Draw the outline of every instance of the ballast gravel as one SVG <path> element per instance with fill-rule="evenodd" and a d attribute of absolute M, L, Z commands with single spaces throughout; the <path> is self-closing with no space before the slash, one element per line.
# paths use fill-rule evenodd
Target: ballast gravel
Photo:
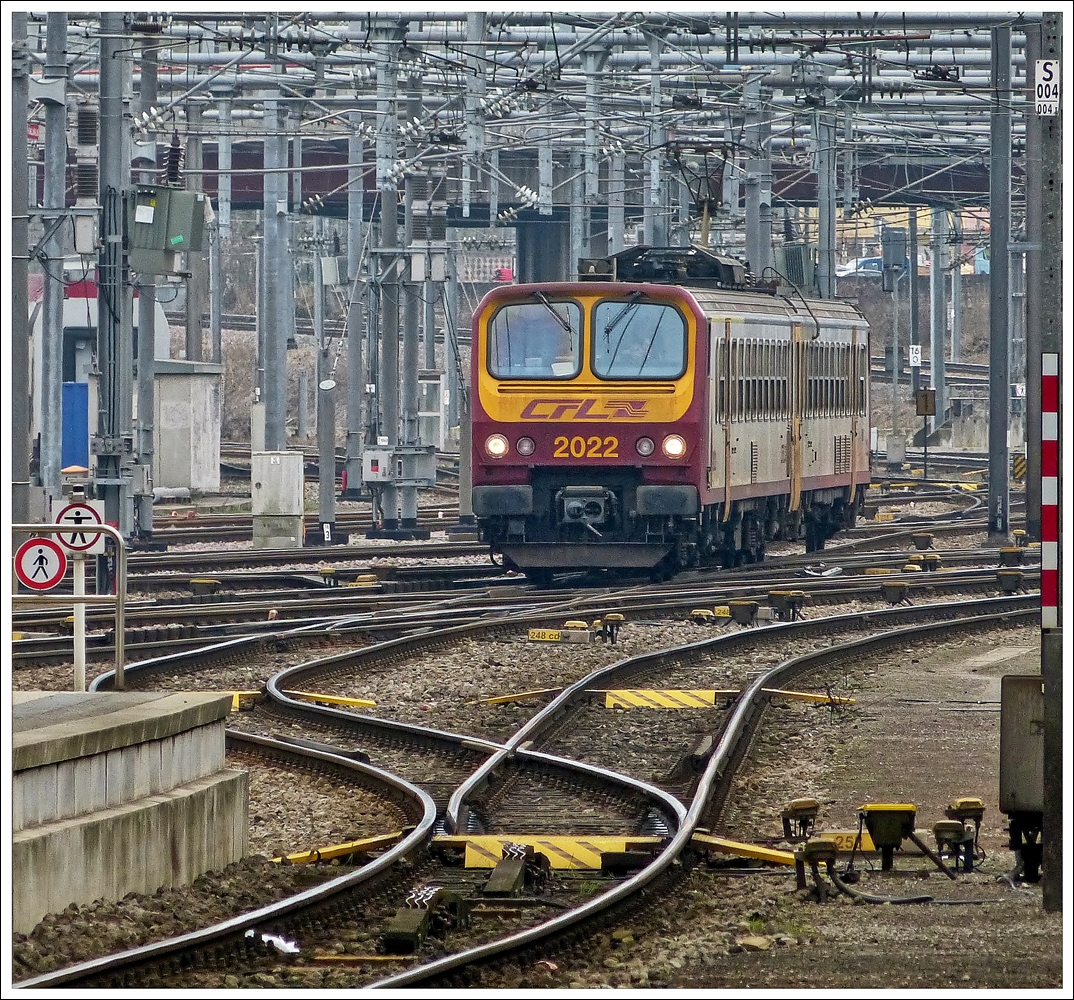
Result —
<path fill-rule="evenodd" d="M 1006 847 L 1005 817 L 998 812 L 998 685 L 1001 674 L 1039 671 L 1039 631 L 1025 627 L 999 629 L 939 646 L 911 646 L 899 655 L 862 662 L 817 682 L 853 696 L 856 704 L 836 711 L 793 703 L 773 703 L 739 782 L 736 806 L 721 817 L 717 832 L 735 839 L 785 846 L 778 813 L 789 799 L 812 794 L 823 804 L 817 828 L 854 828 L 859 805 L 871 801 L 915 801 L 920 832 L 927 841 L 948 800 L 957 795 L 977 795 L 987 804 L 980 842 L 986 854 L 973 874 L 961 874 L 953 884 L 921 857 L 898 857 L 895 873 L 880 873 L 873 862 L 858 861 L 862 890 L 881 895 L 933 895 L 936 902 L 901 906 L 856 904 L 841 896 L 823 905 L 794 887 L 794 875 L 771 869 L 725 870 L 726 861 L 686 872 L 675 893 L 568 951 L 511 971 L 492 971 L 476 985 L 498 988 L 959 988 L 1058 988 L 1064 980 L 1062 915 L 1043 913 L 1040 886 L 1008 880 L 1015 859 Z M 23 978 L 145 939 L 173 934 L 303 888 L 303 880 L 330 876 L 305 867 L 282 867 L 253 856 L 190 887 L 112 903 L 100 902 L 48 916 L 31 935 L 12 939 L 16 978 Z M 504 656 L 494 652 L 477 682 L 472 661 L 438 657 L 440 687 L 429 684 L 396 699 L 421 718 L 447 690 L 490 696 L 520 687 L 536 673 L 552 685 L 576 679 L 593 666 L 572 648 L 570 667 L 555 671 L 527 646 L 512 643 Z M 626 654 L 709 637 L 711 629 L 678 622 L 668 630 L 642 625 L 624 627 L 616 653 Z M 309 821 L 304 829 L 266 824 L 266 843 L 307 842 Z M 535 707 L 514 705 L 496 725 L 512 728 Z M 473 706 L 482 733 L 488 733 L 488 706 Z"/>

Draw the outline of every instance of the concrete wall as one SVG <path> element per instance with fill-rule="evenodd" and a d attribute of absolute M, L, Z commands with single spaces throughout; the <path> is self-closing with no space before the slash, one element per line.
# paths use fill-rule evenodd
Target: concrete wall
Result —
<path fill-rule="evenodd" d="M 154 485 L 163 488 L 188 488 L 193 491 L 214 492 L 219 489 L 220 425 L 222 366 L 200 363 L 170 361 L 158 363 L 155 385 Z"/>
<path fill-rule="evenodd" d="M 132 692 L 14 692 L 11 711 L 13 848 L 12 863 L 14 930 L 29 933 L 45 914 L 101 898 L 118 899 L 130 892 L 151 894 L 161 887 L 188 883 L 207 870 L 219 869 L 243 857 L 248 849 L 248 774 L 226 769 L 225 730 L 232 700 L 227 694 Z"/>
<path fill-rule="evenodd" d="M 63 911 L 70 903 L 87 904 L 98 898 L 119 899 L 131 891 L 150 895 L 162 886 L 189 884 L 204 871 L 217 870 L 244 856 L 248 849 L 248 773 L 225 770 L 174 789 L 97 812 L 90 817 L 68 818 L 14 834 L 12 852 L 13 890 L 13 931 L 28 934 L 47 913 Z"/>
<path fill-rule="evenodd" d="M 163 739 L 135 744 L 14 772 L 12 783 L 12 824 L 14 832 L 92 813 L 146 796 L 164 793 L 199 778 L 218 772 L 225 767 L 225 729 L 223 721 L 183 731 Z"/>

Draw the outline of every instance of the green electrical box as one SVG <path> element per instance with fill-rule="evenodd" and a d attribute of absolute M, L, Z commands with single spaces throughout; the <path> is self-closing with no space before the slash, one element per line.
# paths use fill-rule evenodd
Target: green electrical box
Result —
<path fill-rule="evenodd" d="M 128 199 L 128 256 L 130 268 L 138 272 L 161 274 L 176 272 L 176 254 L 201 251 L 203 244 L 205 221 L 205 194 L 154 185 L 138 185 L 131 189 Z"/>

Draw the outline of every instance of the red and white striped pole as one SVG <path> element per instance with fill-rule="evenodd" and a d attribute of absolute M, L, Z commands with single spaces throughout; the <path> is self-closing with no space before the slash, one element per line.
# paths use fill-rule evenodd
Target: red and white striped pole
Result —
<path fill-rule="evenodd" d="M 1057 353 L 1042 353 L 1041 398 L 1041 585 L 1042 629 L 1056 629 L 1060 628 L 1059 613 L 1059 402 L 1059 357 Z"/>

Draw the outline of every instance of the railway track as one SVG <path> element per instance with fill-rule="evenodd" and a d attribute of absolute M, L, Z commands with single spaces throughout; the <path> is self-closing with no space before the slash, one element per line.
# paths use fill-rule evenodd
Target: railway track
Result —
<path fill-rule="evenodd" d="M 445 917 L 446 939 L 415 940 L 418 953 L 407 971 L 384 977 L 384 963 L 355 961 L 342 976 L 350 985 L 466 984 L 473 973 L 460 971 L 540 946 L 546 952 L 564 946 L 564 935 L 590 935 L 607 924 L 610 912 L 621 918 L 623 906 L 638 907 L 640 890 L 669 890 L 683 870 L 677 861 L 690 858 L 698 826 L 713 828 L 727 799 L 737 764 L 769 699 L 765 688 L 787 686 L 809 672 L 832 669 L 925 635 L 927 629 L 980 629 L 988 622 L 1035 614 L 1031 599 L 1005 598 L 994 602 L 892 609 L 726 634 L 663 652 L 643 653 L 597 668 L 563 690 L 500 745 L 346 712 L 322 707 L 311 709 L 283 693 L 287 685 L 316 682 L 319 675 L 338 673 L 344 660 L 397 658 L 408 648 L 429 657 L 428 644 L 503 632 L 506 622 L 488 622 L 313 662 L 282 672 L 268 684 L 273 708 L 289 718 L 319 717 L 324 726 L 348 728 L 377 764 L 380 743 L 411 744 L 408 756 L 412 770 L 419 772 L 431 746 L 447 747 L 485 759 L 447 800 L 445 821 L 449 830 L 464 831 L 486 823 L 507 833 L 517 823 L 543 820 L 525 805 L 539 788 L 558 789 L 559 803 L 545 818 L 553 826 L 568 807 L 576 812 L 585 789 L 596 790 L 598 826 L 618 815 L 639 816 L 665 828 L 648 864 L 635 874 L 595 876 L 599 891 L 572 895 L 568 885 L 556 886 L 568 909 L 511 934 L 480 934 Z M 610 687 L 699 682 L 698 672 L 737 655 L 745 664 L 775 645 L 778 664 L 754 679 L 732 704 L 718 740 L 690 768 L 696 779 L 678 788 L 681 802 L 664 790 L 557 754 L 586 756 L 593 741 L 591 690 Z M 333 939 L 324 929 L 339 924 L 338 913 L 352 921 L 359 903 L 342 899 L 326 912 L 323 899 L 294 901 L 277 914 L 263 910 L 196 937 L 155 945 L 21 985 L 212 985 L 223 981 L 218 961 L 205 965 L 206 950 L 227 955 L 230 974 L 268 977 L 278 985 L 294 984 L 293 976 L 305 975 L 309 959 L 286 960 L 235 935 L 267 928 L 301 939 L 303 955 L 316 954 Z M 636 768 L 649 771 L 668 741 L 650 727 L 649 735 L 631 734 L 650 748 Z M 609 782 L 618 790 L 611 798 L 633 803 L 624 813 L 598 805 L 609 796 Z M 412 871 L 423 879 L 445 873 L 418 860 Z M 452 884 L 473 894 L 478 885 L 457 879 Z M 432 774 L 440 775 L 439 760 L 430 759 Z M 542 909 L 536 893 L 530 916 Z M 376 908 L 364 903 L 359 907 L 377 916 Z"/>
<path fill-rule="evenodd" d="M 268 597 L 244 592 L 192 597 L 130 604 L 126 612 L 125 646 L 130 661 L 144 660 L 160 649 L 199 645 L 231 637 L 277 632 L 281 625 L 321 627 L 346 615 L 369 635 L 397 634 L 449 620 L 477 619 L 489 613 L 490 607 L 528 609 L 549 604 L 584 603 L 591 588 L 584 579 L 548 592 L 520 584 L 517 577 L 504 577 L 497 568 L 448 565 L 430 570 L 424 567 L 394 568 L 388 581 L 355 587 L 339 586 L 334 576 L 302 578 L 302 589 L 273 591 Z M 901 584 L 906 594 L 937 593 L 968 587 L 1023 589 L 1034 585 L 1039 573 L 1036 550 L 1017 550 L 1019 565 L 1005 570 L 994 549 L 948 549 L 923 553 L 907 545 L 915 537 L 928 542 L 935 534 L 901 530 L 879 540 L 875 535 L 848 541 L 829 551 L 824 562 L 810 557 L 783 557 L 761 565 L 732 571 L 691 571 L 660 591 L 663 601 L 701 606 L 739 600 L 768 603 L 770 593 L 791 589 L 817 604 L 833 603 L 855 594 L 877 594 Z M 61 662 L 70 658 L 69 616 L 64 609 L 18 612 L 13 623 L 28 636 L 17 641 L 13 655 L 16 662 Z M 105 611 L 87 611 L 87 656 L 97 660 L 114 654 L 110 615 Z M 655 588 L 643 585 L 623 606 L 648 599 Z"/>

